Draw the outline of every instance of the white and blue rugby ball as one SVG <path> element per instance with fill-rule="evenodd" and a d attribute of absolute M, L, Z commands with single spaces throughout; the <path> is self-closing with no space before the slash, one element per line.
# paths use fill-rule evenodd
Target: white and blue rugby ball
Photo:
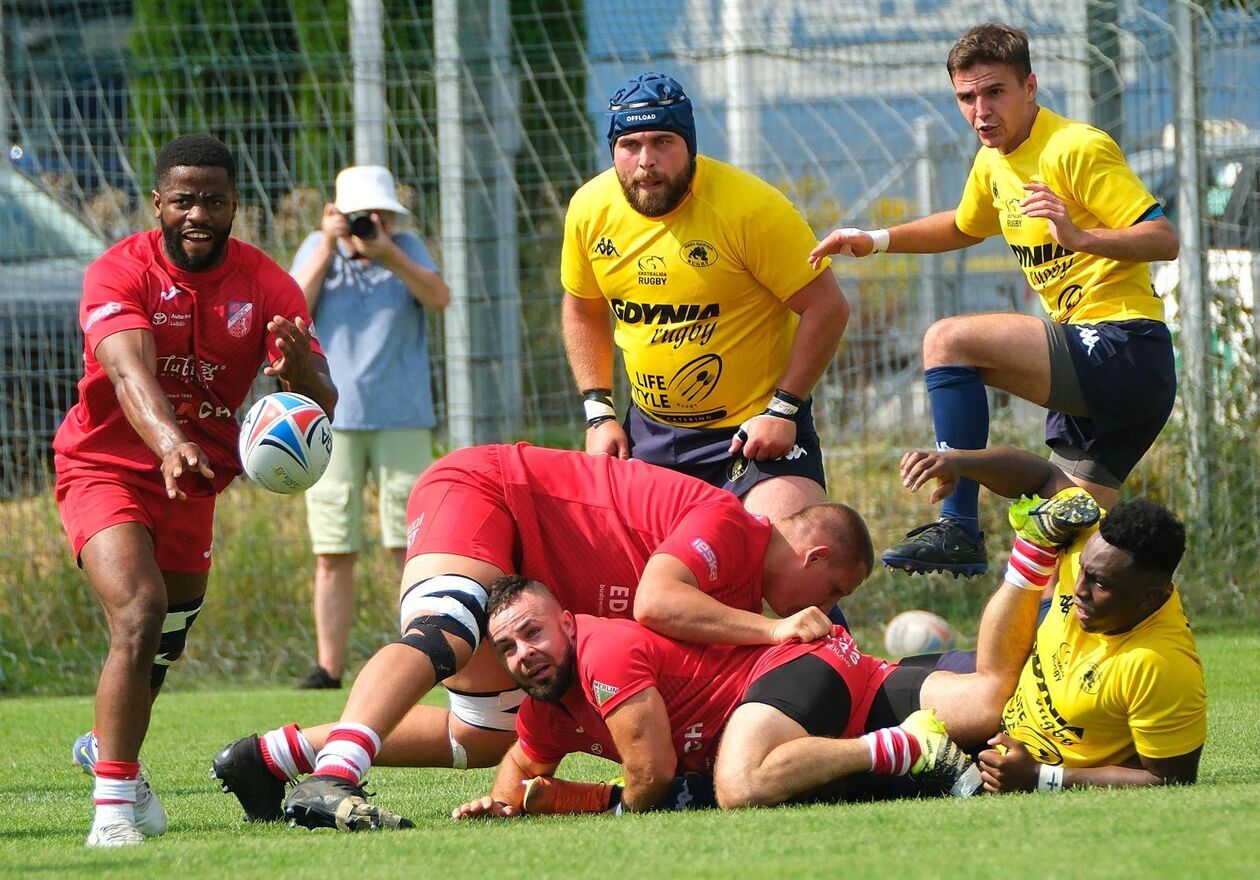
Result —
<path fill-rule="evenodd" d="M 291 494 L 303 492 L 315 484 L 326 470 L 332 449 L 331 425 L 326 414 L 316 402 L 302 395 L 289 392 L 279 392 L 263 396 L 250 408 L 243 421 L 238 443 L 241 462 L 245 473 L 250 479 L 269 490 L 281 494 Z"/>
<path fill-rule="evenodd" d="M 885 627 L 885 646 L 889 656 L 897 658 L 919 654 L 942 652 L 952 649 L 956 642 L 956 633 L 950 624 L 939 616 L 925 610 L 910 610 L 896 615 Z"/>

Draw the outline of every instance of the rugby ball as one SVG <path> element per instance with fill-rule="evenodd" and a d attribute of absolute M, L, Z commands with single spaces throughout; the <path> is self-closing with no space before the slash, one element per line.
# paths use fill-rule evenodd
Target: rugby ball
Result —
<path fill-rule="evenodd" d="M 238 443 L 240 457 L 244 472 L 250 479 L 269 490 L 281 494 L 292 494 L 305 491 L 315 484 L 327 468 L 332 448 L 331 426 L 326 414 L 316 402 L 302 395 L 289 392 L 279 392 L 263 396 L 250 408 L 243 421 Z"/>
<path fill-rule="evenodd" d="M 896 615 L 885 627 L 885 645 L 889 656 L 899 657 L 950 650 L 955 646 L 956 633 L 946 620 L 930 612 L 922 610 L 910 610 Z"/>

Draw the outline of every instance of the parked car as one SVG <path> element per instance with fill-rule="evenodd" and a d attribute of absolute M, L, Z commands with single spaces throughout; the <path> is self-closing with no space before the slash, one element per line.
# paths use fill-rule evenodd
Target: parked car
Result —
<path fill-rule="evenodd" d="M 85 267 L 105 250 L 107 244 L 75 215 L 33 181 L 7 165 L 0 163 L 0 498 L 45 488 L 51 439 L 66 410 L 76 400 L 76 383 L 82 371 L 82 336 L 76 319 Z"/>

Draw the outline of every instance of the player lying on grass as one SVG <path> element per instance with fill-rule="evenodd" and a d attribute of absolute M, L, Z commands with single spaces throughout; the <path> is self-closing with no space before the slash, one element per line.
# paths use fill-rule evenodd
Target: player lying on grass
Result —
<path fill-rule="evenodd" d="M 681 774 L 711 775 L 727 719 L 752 707 L 772 709 L 834 736 L 846 736 L 864 754 L 889 754 L 872 769 L 881 774 L 911 774 L 919 781 L 947 788 L 970 763 L 928 711 L 909 716 L 899 728 L 889 708 L 898 690 L 896 665 L 861 654 L 842 626 L 817 641 L 771 646 L 697 645 L 662 636 L 633 621 L 604 619 L 567 612 L 543 585 L 516 575 L 497 580 L 490 591 L 488 636 L 497 655 L 527 695 L 516 718 L 518 741 L 502 760 L 491 794 L 455 809 L 454 817 L 509 817 L 524 812 L 638 811 L 683 805 L 699 791 L 679 785 Z M 566 783 L 550 778 L 566 754 L 591 753 L 622 764 L 624 785 Z M 986 729 L 996 728 L 997 700 Z"/>
<path fill-rule="evenodd" d="M 486 587 L 510 571 L 553 585 L 562 604 L 575 613 L 635 618 L 656 631 L 695 642 L 760 645 L 814 639 L 832 630 L 823 611 L 857 587 L 873 565 L 873 548 L 862 517 L 842 504 L 816 504 L 775 525 L 746 512 L 733 495 L 687 476 L 639 462 L 522 445 L 469 448 L 448 455 L 428 469 L 414 488 L 408 509 L 409 535 L 401 605 L 402 639 L 380 650 L 358 676 L 338 724 L 304 732 L 291 725 L 231 743 L 214 759 L 214 773 L 254 820 L 280 819 L 285 782 L 315 771 L 289 794 L 284 813 L 298 825 L 350 829 L 396 824 L 399 818 L 366 802 L 358 785 L 373 762 L 412 766 L 479 767 L 495 765 L 515 739 L 515 711 L 523 696 L 487 646 L 477 651 L 486 627 Z M 448 687 L 452 710 L 415 704 L 440 681 Z M 764 602 L 785 619 L 772 620 L 760 614 Z"/>
<path fill-rule="evenodd" d="M 1061 551 L 1052 597 L 1015 692 L 1003 711 L 1003 731 L 979 757 L 987 788 L 996 791 L 1029 790 L 1039 787 L 1149 785 L 1194 782 L 1206 732 L 1207 699 L 1200 659 L 1172 576 L 1185 550 L 1184 527 L 1171 512 L 1157 504 L 1137 499 L 1117 505 L 1096 527 L 1084 533 Z M 1038 485 L 1050 492 L 1070 484 L 1056 466 L 1031 454 L 1011 449 L 911 452 L 902 459 L 903 484 L 914 492 L 936 480 L 935 496 L 947 495 L 960 477 L 967 477 L 1001 495 L 1016 495 Z"/>

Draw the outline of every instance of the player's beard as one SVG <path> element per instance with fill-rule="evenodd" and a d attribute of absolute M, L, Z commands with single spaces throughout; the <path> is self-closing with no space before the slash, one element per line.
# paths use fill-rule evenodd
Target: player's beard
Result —
<path fill-rule="evenodd" d="M 565 653 L 554 665 L 555 673 L 552 679 L 545 683 L 537 683 L 527 680 L 517 680 L 521 688 L 532 698 L 545 702 L 557 702 L 563 698 L 573 684 L 576 677 L 575 648 L 571 642 L 566 648 Z"/>
<path fill-rule="evenodd" d="M 686 169 L 675 177 L 659 177 L 665 185 L 655 192 L 646 193 L 639 188 L 638 182 L 646 178 L 646 175 L 632 174 L 628 179 L 617 175 L 627 202 L 639 213 L 649 217 L 663 216 L 676 208 L 689 191 L 696 168 L 696 158 L 691 157 Z"/>
<path fill-rule="evenodd" d="M 200 230 L 210 233 L 212 245 L 204 257 L 194 257 L 186 251 L 182 234 L 185 230 L 183 226 L 172 227 L 162 223 L 162 231 L 165 255 L 176 267 L 185 271 L 200 272 L 216 266 L 225 253 L 232 226 L 230 221 L 226 228 L 221 230 L 208 229 Z"/>

